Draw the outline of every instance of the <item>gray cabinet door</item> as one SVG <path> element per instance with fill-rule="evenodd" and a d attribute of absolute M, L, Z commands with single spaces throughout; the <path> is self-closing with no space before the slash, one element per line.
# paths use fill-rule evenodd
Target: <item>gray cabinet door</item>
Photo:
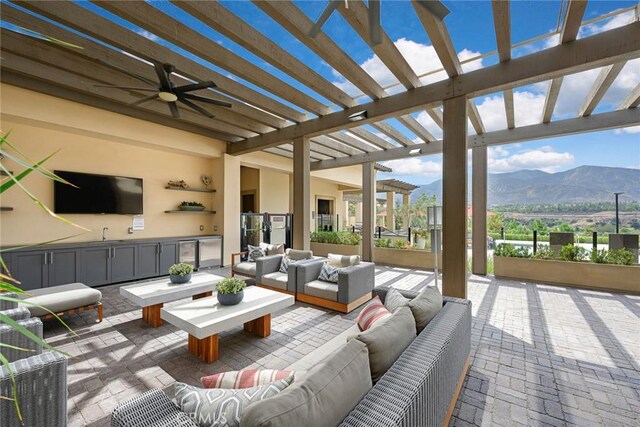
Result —
<path fill-rule="evenodd" d="M 122 245 L 112 247 L 111 270 L 111 282 L 114 283 L 136 279 L 137 273 L 137 245 Z"/>
<path fill-rule="evenodd" d="M 179 246 L 178 241 L 170 241 L 166 242 L 160 242 L 160 268 L 159 275 L 167 275 L 169 267 L 174 264 L 178 262 Z"/>
<path fill-rule="evenodd" d="M 11 272 L 14 278 L 20 282 L 19 287 L 24 290 L 36 289 L 48 286 L 48 263 L 47 252 L 42 250 L 36 251 L 16 252 L 11 255 Z"/>
<path fill-rule="evenodd" d="M 56 286 L 70 283 L 83 282 L 83 278 L 81 276 L 82 268 L 81 257 L 82 251 L 77 249 L 58 249 L 60 250 L 49 251 L 48 270 L 48 275 L 49 279 L 48 286 Z"/>
<path fill-rule="evenodd" d="M 101 247 L 89 248 L 85 248 L 83 251 L 84 267 L 84 283 L 89 286 L 96 286 L 111 283 L 111 247 L 107 246 L 99 246 Z"/>
<path fill-rule="evenodd" d="M 158 276 L 160 270 L 159 266 L 160 260 L 159 247 L 160 243 L 146 243 L 138 245 L 138 271 L 137 278 L 144 278 Z"/>

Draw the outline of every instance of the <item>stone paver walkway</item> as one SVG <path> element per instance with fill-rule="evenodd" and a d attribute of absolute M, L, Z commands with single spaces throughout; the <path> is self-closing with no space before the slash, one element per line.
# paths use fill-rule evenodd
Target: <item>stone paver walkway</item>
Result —
<path fill-rule="evenodd" d="M 500 280 L 471 275 L 468 292 L 473 308 L 472 364 L 450 425 L 557 426 L 639 426 L 640 420 L 640 296 L 618 294 Z M 254 367 L 283 368 L 321 345 L 350 326 L 358 312 L 344 315 L 302 304 L 297 304 L 273 316 L 272 336 L 260 339 L 238 328 L 220 334 L 220 360 L 208 366 L 187 353 L 187 334 L 168 324 L 156 329 L 141 322 L 141 311 L 119 296 L 118 286 L 102 288 L 106 319 L 98 325 L 92 312 L 66 318 L 79 337 L 73 338 L 52 320 L 45 323 L 45 339 L 74 356 L 69 363 L 69 418 L 71 426 L 89 425 L 96 426 L 108 425 L 110 412 L 115 405 L 151 388 L 162 388 L 172 397 L 175 380 L 198 385 L 201 376 L 223 371 Z M 377 267 L 376 286 L 391 285 L 401 289 L 419 289 L 434 282 L 434 273 L 388 267 Z M 228 270 L 217 270 L 215 274 L 228 275 Z"/>

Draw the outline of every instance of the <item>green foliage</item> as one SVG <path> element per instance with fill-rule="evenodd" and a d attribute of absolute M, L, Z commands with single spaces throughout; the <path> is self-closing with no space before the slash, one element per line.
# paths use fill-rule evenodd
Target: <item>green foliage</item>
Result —
<path fill-rule="evenodd" d="M 189 264 L 183 263 L 176 263 L 178 264 L 173 264 L 168 270 L 170 275 L 174 275 L 183 276 L 187 275 L 193 272 L 193 266 Z"/>
<path fill-rule="evenodd" d="M 386 238 L 383 238 L 379 239 L 375 239 L 374 242 L 374 246 L 380 248 L 390 248 L 392 244 L 392 243 L 391 239 Z"/>
<path fill-rule="evenodd" d="M 528 247 L 522 246 L 517 247 L 511 244 L 507 243 L 502 243 L 497 245 L 494 252 L 495 256 L 509 257 L 524 258 L 531 258 L 531 252 Z"/>
<path fill-rule="evenodd" d="M 427 207 L 437 205 L 436 195 L 427 196 L 426 194 L 422 194 L 413 202 L 412 202 L 407 206 L 399 206 L 395 209 L 396 223 L 398 227 L 403 218 L 408 217 L 409 219 L 409 227 L 414 228 L 423 229 L 427 227 Z"/>
<path fill-rule="evenodd" d="M 516 205 L 506 205 L 496 206 L 491 209 L 496 212 L 529 213 L 586 213 L 610 211 L 615 210 L 615 202 L 576 203 L 554 204 L 538 204 Z M 619 205 L 620 212 L 640 212 L 640 202 L 621 202 Z"/>
<path fill-rule="evenodd" d="M 311 233 L 310 242 L 354 246 L 360 244 L 360 234 L 356 233 L 346 232 L 338 232 L 320 231 Z"/>
<path fill-rule="evenodd" d="M 602 249 L 598 250 L 595 249 L 590 252 L 590 256 L 589 257 L 591 262 L 597 263 L 604 264 L 608 263 L 609 253 L 606 249 Z"/>
<path fill-rule="evenodd" d="M 204 207 L 204 205 L 202 203 L 194 201 L 189 202 L 187 201 L 182 201 L 179 206 L 193 206 Z"/>
<path fill-rule="evenodd" d="M 580 246 L 576 246 L 572 244 L 568 244 L 560 248 L 559 255 L 559 259 L 566 261 L 582 261 L 585 259 L 587 250 Z"/>
<path fill-rule="evenodd" d="M 610 264 L 625 265 L 630 265 L 634 264 L 635 258 L 633 252 L 630 251 L 624 248 L 616 250 L 610 250 L 606 261 Z"/>
<path fill-rule="evenodd" d="M 488 216 L 488 221 L 487 225 L 489 233 L 497 233 L 499 234 L 504 226 L 504 214 L 500 213 L 496 213 Z"/>
<path fill-rule="evenodd" d="M 425 229 L 421 229 L 414 232 L 415 238 L 421 238 L 428 239 L 430 236 L 429 230 Z"/>
<path fill-rule="evenodd" d="M 216 289 L 218 293 L 223 294 L 236 294 L 242 291 L 246 286 L 246 282 L 241 279 L 233 277 L 234 278 L 226 278 L 220 281 L 216 285 Z"/>
<path fill-rule="evenodd" d="M 538 245 L 538 248 L 535 254 L 533 254 L 533 258 L 535 259 L 539 259 L 550 260 L 554 258 L 554 254 L 550 247 L 541 245 Z"/>
<path fill-rule="evenodd" d="M 412 247 L 410 243 L 406 240 L 394 240 L 392 244 L 394 249 L 411 249 Z"/>

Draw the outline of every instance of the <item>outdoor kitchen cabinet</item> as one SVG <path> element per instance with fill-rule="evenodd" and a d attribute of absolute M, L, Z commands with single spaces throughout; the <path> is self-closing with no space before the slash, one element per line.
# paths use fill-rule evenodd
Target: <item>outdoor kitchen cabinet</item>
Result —
<path fill-rule="evenodd" d="M 20 281 L 19 286 L 24 290 L 29 290 L 69 283 L 78 282 L 82 280 L 82 254 L 80 250 L 72 248 L 67 249 L 62 249 L 48 250 L 42 249 L 17 252 L 10 254 L 10 271 L 13 277 Z"/>
<path fill-rule="evenodd" d="M 138 245 L 138 270 L 137 277 L 139 279 L 159 276 L 168 274 L 168 270 L 170 266 L 178 262 L 178 241 L 162 241 L 158 242 L 142 243 Z"/>

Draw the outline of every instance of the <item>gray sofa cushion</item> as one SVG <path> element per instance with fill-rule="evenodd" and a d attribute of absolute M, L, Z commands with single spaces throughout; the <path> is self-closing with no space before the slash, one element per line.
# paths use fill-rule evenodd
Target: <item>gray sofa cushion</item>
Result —
<path fill-rule="evenodd" d="M 269 244 L 267 247 L 267 252 L 266 254 L 267 256 L 284 254 L 285 253 L 285 249 L 284 244 Z"/>
<path fill-rule="evenodd" d="M 243 274 L 254 276 L 256 275 L 256 264 L 255 262 L 251 262 L 245 261 L 247 262 L 241 262 L 233 266 L 233 270 L 238 273 Z"/>
<path fill-rule="evenodd" d="M 268 286 L 273 287 L 278 289 L 287 290 L 288 278 L 288 274 L 280 272 L 273 272 L 275 273 L 270 273 L 262 276 L 261 283 Z"/>
<path fill-rule="evenodd" d="M 443 306 L 443 298 L 439 290 L 434 286 L 428 286 L 419 293 L 417 297 L 408 302 L 407 305 L 411 310 L 415 319 L 417 331 L 419 334 L 433 318 Z"/>
<path fill-rule="evenodd" d="M 246 389 L 204 389 L 177 382 L 175 386 L 175 397 L 180 409 L 196 421 L 202 427 L 214 426 L 227 427 L 238 427 L 243 413 L 250 405 L 277 395 L 289 386 L 293 380 L 293 375 L 282 380 Z"/>
<path fill-rule="evenodd" d="M 416 337 L 416 326 L 414 318 L 409 308 L 401 307 L 389 318 L 377 326 L 359 334 L 355 339 L 362 342 L 367 346 L 369 353 L 369 361 L 371 372 L 371 376 L 374 383 L 378 381 Z"/>
<path fill-rule="evenodd" d="M 309 259 L 313 258 L 313 252 L 309 250 L 305 250 L 287 249 L 286 254 L 290 259 L 294 260 L 298 260 Z"/>
<path fill-rule="evenodd" d="M 252 404 L 245 410 L 241 420 L 242 427 L 274 427 L 291 426 L 334 427 L 340 423 L 353 409 L 372 387 L 369 369 L 369 361 L 366 345 L 354 339 L 338 349 L 303 377 L 275 397 Z"/>
<path fill-rule="evenodd" d="M 304 287 L 304 294 L 316 297 L 333 301 L 338 301 L 338 285 L 334 283 L 327 282 L 319 280 L 315 280 L 305 284 Z"/>
<path fill-rule="evenodd" d="M 95 304 L 101 301 L 102 294 L 99 290 L 91 288 L 81 283 L 72 283 L 66 285 L 30 290 L 31 297 L 25 298 L 25 300 L 39 305 L 46 308 L 55 313 Z M 48 314 L 45 309 L 25 304 L 19 304 L 30 310 L 32 316 L 42 316 Z"/>
<path fill-rule="evenodd" d="M 361 259 L 359 255 L 345 255 L 335 254 L 329 253 L 327 257 L 329 262 L 332 266 L 339 267 L 346 267 L 356 265 L 360 263 Z"/>
<path fill-rule="evenodd" d="M 394 312 L 399 308 L 408 304 L 412 300 L 405 297 L 396 289 L 391 286 L 386 294 L 386 297 L 384 303 L 385 306 L 389 311 Z"/>

